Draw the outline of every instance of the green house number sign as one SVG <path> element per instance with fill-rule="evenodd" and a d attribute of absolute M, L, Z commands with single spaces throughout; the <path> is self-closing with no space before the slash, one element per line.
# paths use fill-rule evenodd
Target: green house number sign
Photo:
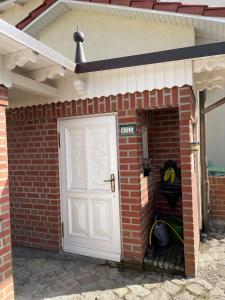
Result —
<path fill-rule="evenodd" d="M 136 124 L 129 124 L 125 125 L 120 125 L 120 136 L 132 136 L 136 135 Z"/>

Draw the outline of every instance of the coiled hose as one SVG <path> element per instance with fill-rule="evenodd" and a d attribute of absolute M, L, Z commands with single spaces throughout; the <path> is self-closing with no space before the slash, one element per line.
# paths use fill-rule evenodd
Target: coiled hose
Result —
<path fill-rule="evenodd" d="M 177 236 L 182 243 L 184 244 L 184 241 L 183 240 L 175 230 L 170 224 L 163 220 L 156 220 L 152 226 L 150 232 L 149 239 L 149 243 L 151 247 L 152 239 L 152 234 L 154 229 L 158 222 L 159 223 L 163 223 L 170 227 Z"/>

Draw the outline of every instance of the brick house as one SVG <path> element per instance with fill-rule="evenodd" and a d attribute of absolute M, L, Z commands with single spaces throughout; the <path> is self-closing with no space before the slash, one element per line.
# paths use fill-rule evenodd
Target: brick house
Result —
<path fill-rule="evenodd" d="M 0 219 L 2 229 L 0 235 L 0 299 L 13 299 L 13 288 L 11 254 L 11 230 L 12 244 L 54 251 L 63 251 L 117 261 L 125 260 L 142 263 L 148 245 L 149 231 L 155 212 L 171 214 L 182 217 L 184 230 L 185 275 L 195 276 L 198 260 L 199 232 L 201 228 L 201 206 L 198 152 L 193 152 L 191 144 L 198 139 L 199 117 L 199 91 L 224 85 L 223 73 L 225 68 L 223 61 L 225 53 L 224 41 L 207 45 L 192 45 L 195 37 L 193 28 L 182 26 L 176 49 L 139 54 L 122 57 L 101 59 L 91 62 L 76 64 L 60 52 L 65 51 L 63 46 L 58 52 L 52 49 L 62 46 L 55 43 L 54 34 L 60 32 L 58 15 L 63 6 L 72 19 L 74 7 L 79 13 L 88 11 L 94 14 L 109 10 L 107 14 L 139 14 L 138 18 L 154 17 L 160 19 L 169 15 L 174 22 L 193 22 L 198 29 L 198 39 L 209 39 L 221 25 L 217 10 L 202 8 L 201 16 L 211 15 L 215 18 L 200 17 L 187 14 L 196 12 L 196 6 L 187 8 L 178 4 L 169 4 L 170 13 L 165 13 L 168 9 L 164 4 L 135 1 L 132 9 L 121 7 L 112 1 L 112 5 L 75 1 L 57 1 L 45 1 L 44 5 L 17 26 L 21 28 L 26 24 L 28 33 L 39 37 L 40 41 L 0 20 L 0 51 L 1 55 L 0 90 L 0 198 Z M 181 169 L 182 196 L 175 209 L 171 208 L 157 190 L 160 177 L 160 169 L 167 160 L 175 160 Z M 143 173 L 143 157 L 151 158 L 153 170 L 147 178 Z M 54 14 L 56 23 L 46 28 L 52 48 L 45 45 L 46 32 L 40 32 Z M 211 25 L 211 33 L 200 31 L 204 24 Z M 123 134 L 122 128 L 132 131 L 130 135 Z M 176 29 L 173 24 L 167 33 Z M 11 206 L 11 227 L 10 222 L 9 202 Z M 182 39 L 185 32 L 188 39 Z M 98 56 L 104 50 L 99 49 Z M 184 46 L 179 49 L 179 42 Z"/>

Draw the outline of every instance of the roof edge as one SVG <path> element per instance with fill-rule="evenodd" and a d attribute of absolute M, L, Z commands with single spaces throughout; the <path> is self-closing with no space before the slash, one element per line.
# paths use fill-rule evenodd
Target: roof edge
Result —
<path fill-rule="evenodd" d="M 225 7 L 210 7 L 206 5 L 186 4 L 182 4 L 181 2 L 158 2 L 158 0 L 149 1 L 147 0 L 139 1 L 141 0 L 129 0 L 125 1 L 111 0 L 81 0 L 79 1 L 91 4 L 114 5 L 124 7 L 130 7 L 134 9 L 137 8 L 145 9 L 151 11 L 174 13 L 186 15 L 192 15 L 204 17 L 225 17 Z M 30 23 L 34 21 L 39 17 L 54 4 L 61 2 L 56 0 L 45 0 L 40 6 L 36 8 L 31 12 L 29 14 L 26 18 L 19 22 L 16 26 L 17 28 L 22 30 L 26 28 Z"/>

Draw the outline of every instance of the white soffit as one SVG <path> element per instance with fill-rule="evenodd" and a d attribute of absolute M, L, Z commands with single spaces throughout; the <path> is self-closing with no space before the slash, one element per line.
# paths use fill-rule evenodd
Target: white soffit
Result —
<path fill-rule="evenodd" d="M 14 6 L 17 6 L 22 7 L 24 3 L 28 2 L 30 0 L 7 0 L 0 3 L 0 12 L 2 12 Z"/>
<path fill-rule="evenodd" d="M 30 71 L 55 65 L 59 65 L 71 71 L 75 71 L 75 63 L 70 60 L 49 47 L 42 43 L 25 33 L 19 30 L 13 26 L 2 20 L 0 20 L 0 54 L 4 56 L 7 55 L 11 55 L 16 53 L 19 55 L 21 50 L 29 49 L 38 54 L 39 57 L 37 63 L 28 65 L 26 65 L 27 71 Z"/>
<path fill-rule="evenodd" d="M 87 11 L 94 14 L 104 14 L 120 16 L 126 18 L 139 18 L 148 21 L 168 23 L 178 25 L 193 26 L 196 31 L 197 40 L 212 41 L 221 41 L 225 40 L 225 18 L 210 17 L 206 17 L 194 15 L 188 15 L 170 12 L 159 11 L 114 5 L 76 1 L 70 0 L 60 0 L 47 9 L 45 13 L 37 18 L 23 30 L 33 36 L 35 36 L 47 26 L 53 22 L 59 17 L 65 14 L 67 11 L 77 9 Z"/>
<path fill-rule="evenodd" d="M 75 71 L 76 64 L 52 49 L 11 25 L 0 19 L 0 83 L 9 88 L 16 88 L 26 92 L 28 92 L 50 98 L 55 100 L 59 100 L 58 96 L 59 94 L 58 88 L 55 83 L 56 80 L 67 77 L 76 77 Z"/>

